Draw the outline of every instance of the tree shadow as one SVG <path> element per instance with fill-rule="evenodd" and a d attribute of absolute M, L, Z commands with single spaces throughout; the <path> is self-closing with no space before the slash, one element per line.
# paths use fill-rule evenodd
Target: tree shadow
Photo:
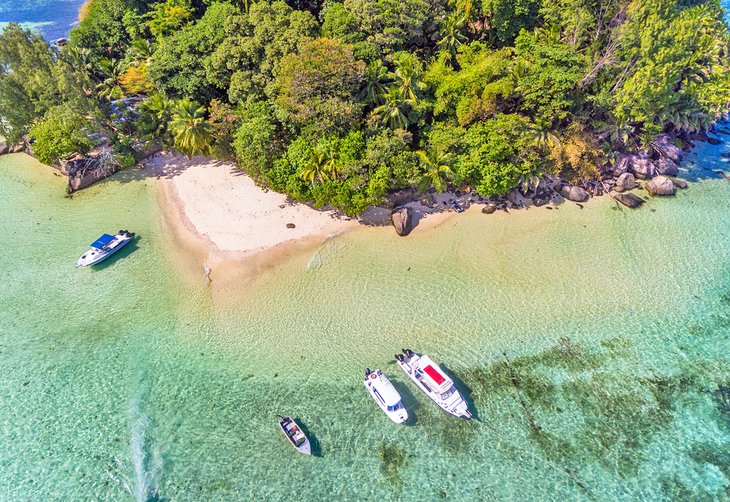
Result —
<path fill-rule="evenodd" d="M 300 417 L 295 417 L 294 419 L 304 433 L 308 439 L 310 443 L 312 456 L 319 457 L 323 457 L 322 451 L 322 447 L 320 442 L 316 435 L 315 435 L 309 430 L 307 426 Z"/>

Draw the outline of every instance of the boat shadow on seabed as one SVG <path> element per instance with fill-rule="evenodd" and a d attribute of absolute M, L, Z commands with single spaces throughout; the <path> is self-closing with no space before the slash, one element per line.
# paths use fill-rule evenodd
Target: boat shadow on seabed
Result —
<path fill-rule="evenodd" d="M 311 433 L 306 424 L 300 417 L 294 417 L 294 420 L 308 439 L 311 447 L 311 452 L 312 456 L 318 457 L 322 457 L 322 451 L 321 444 L 317 437 L 312 433 Z"/>
<path fill-rule="evenodd" d="M 101 271 L 114 265 L 116 262 L 125 258 L 139 249 L 138 243 L 143 238 L 137 234 L 130 242 L 118 251 L 101 262 L 88 268 L 95 272 Z"/>

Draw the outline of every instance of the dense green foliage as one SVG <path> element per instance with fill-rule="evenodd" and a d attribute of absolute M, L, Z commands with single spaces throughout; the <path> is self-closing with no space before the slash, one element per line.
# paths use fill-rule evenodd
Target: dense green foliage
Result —
<path fill-rule="evenodd" d="M 545 173 L 556 173 L 571 181 L 596 177 L 615 152 L 647 147 L 655 134 L 664 131 L 684 133 L 707 128 L 729 110 L 730 86 L 728 35 L 718 0 L 403 0 L 281 1 L 163 0 L 93 0 L 66 48 L 53 49 L 36 36 L 11 24 L 0 37 L 0 132 L 14 142 L 29 132 L 46 161 L 90 146 L 82 139 L 93 133 L 124 146 L 132 139 L 170 144 L 186 155 L 232 156 L 259 183 L 318 205 L 332 205 L 354 214 L 396 189 L 415 187 L 422 189 L 472 188 L 484 196 L 502 195 L 514 188 L 528 189 Z M 126 121 L 115 111 L 121 97 L 141 96 L 142 102 Z M 50 128 L 65 131 L 56 137 Z"/>

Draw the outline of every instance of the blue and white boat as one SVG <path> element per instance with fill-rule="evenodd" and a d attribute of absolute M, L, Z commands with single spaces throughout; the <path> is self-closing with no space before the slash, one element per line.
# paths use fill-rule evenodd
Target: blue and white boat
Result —
<path fill-rule="evenodd" d="M 90 245 L 90 249 L 83 254 L 77 261 L 77 267 L 84 267 L 94 265 L 104 260 L 116 252 L 133 239 L 135 234 L 126 230 L 121 230 L 115 235 L 104 234 Z"/>

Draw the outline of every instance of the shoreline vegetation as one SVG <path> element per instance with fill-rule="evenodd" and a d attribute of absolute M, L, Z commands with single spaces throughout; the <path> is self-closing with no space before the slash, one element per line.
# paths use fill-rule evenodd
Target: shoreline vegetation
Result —
<path fill-rule="evenodd" d="M 719 0 L 645 2 L 638 0 L 489 0 L 478 5 L 458 0 L 409 0 L 394 3 L 384 0 L 238 2 L 186 0 L 89 0 L 67 43 L 50 45 L 36 34 L 11 23 L 0 36 L 0 134 L 14 147 L 0 146 L 0 153 L 25 151 L 69 176 L 69 193 L 144 160 L 164 171 L 158 152 L 174 149 L 190 158 L 204 156 L 246 172 L 237 185 L 241 196 L 256 199 L 255 192 L 241 188 L 245 184 L 281 193 L 280 213 L 248 211 L 249 199 L 234 206 L 253 223 L 263 214 L 280 219 L 296 214 L 289 236 L 323 235 L 347 227 L 347 217 L 335 224 L 329 213 L 310 208 L 329 208 L 365 222 L 393 222 L 399 235 L 407 235 L 422 215 L 482 203 L 486 213 L 567 199 L 581 204 L 591 196 L 609 194 L 617 203 L 636 208 L 644 202 L 634 189 L 665 197 L 688 185 L 677 177 L 680 155 L 698 141 L 720 141 L 706 133 L 730 134 L 716 125 L 730 110 L 730 47 Z M 223 230 L 198 221 L 194 226 L 221 248 Z M 192 199 L 215 205 L 219 184 L 237 190 L 221 181 Z M 262 247 L 278 245 L 284 237 L 271 237 L 261 228 Z M 167 184 L 186 191 L 188 174 Z"/>

